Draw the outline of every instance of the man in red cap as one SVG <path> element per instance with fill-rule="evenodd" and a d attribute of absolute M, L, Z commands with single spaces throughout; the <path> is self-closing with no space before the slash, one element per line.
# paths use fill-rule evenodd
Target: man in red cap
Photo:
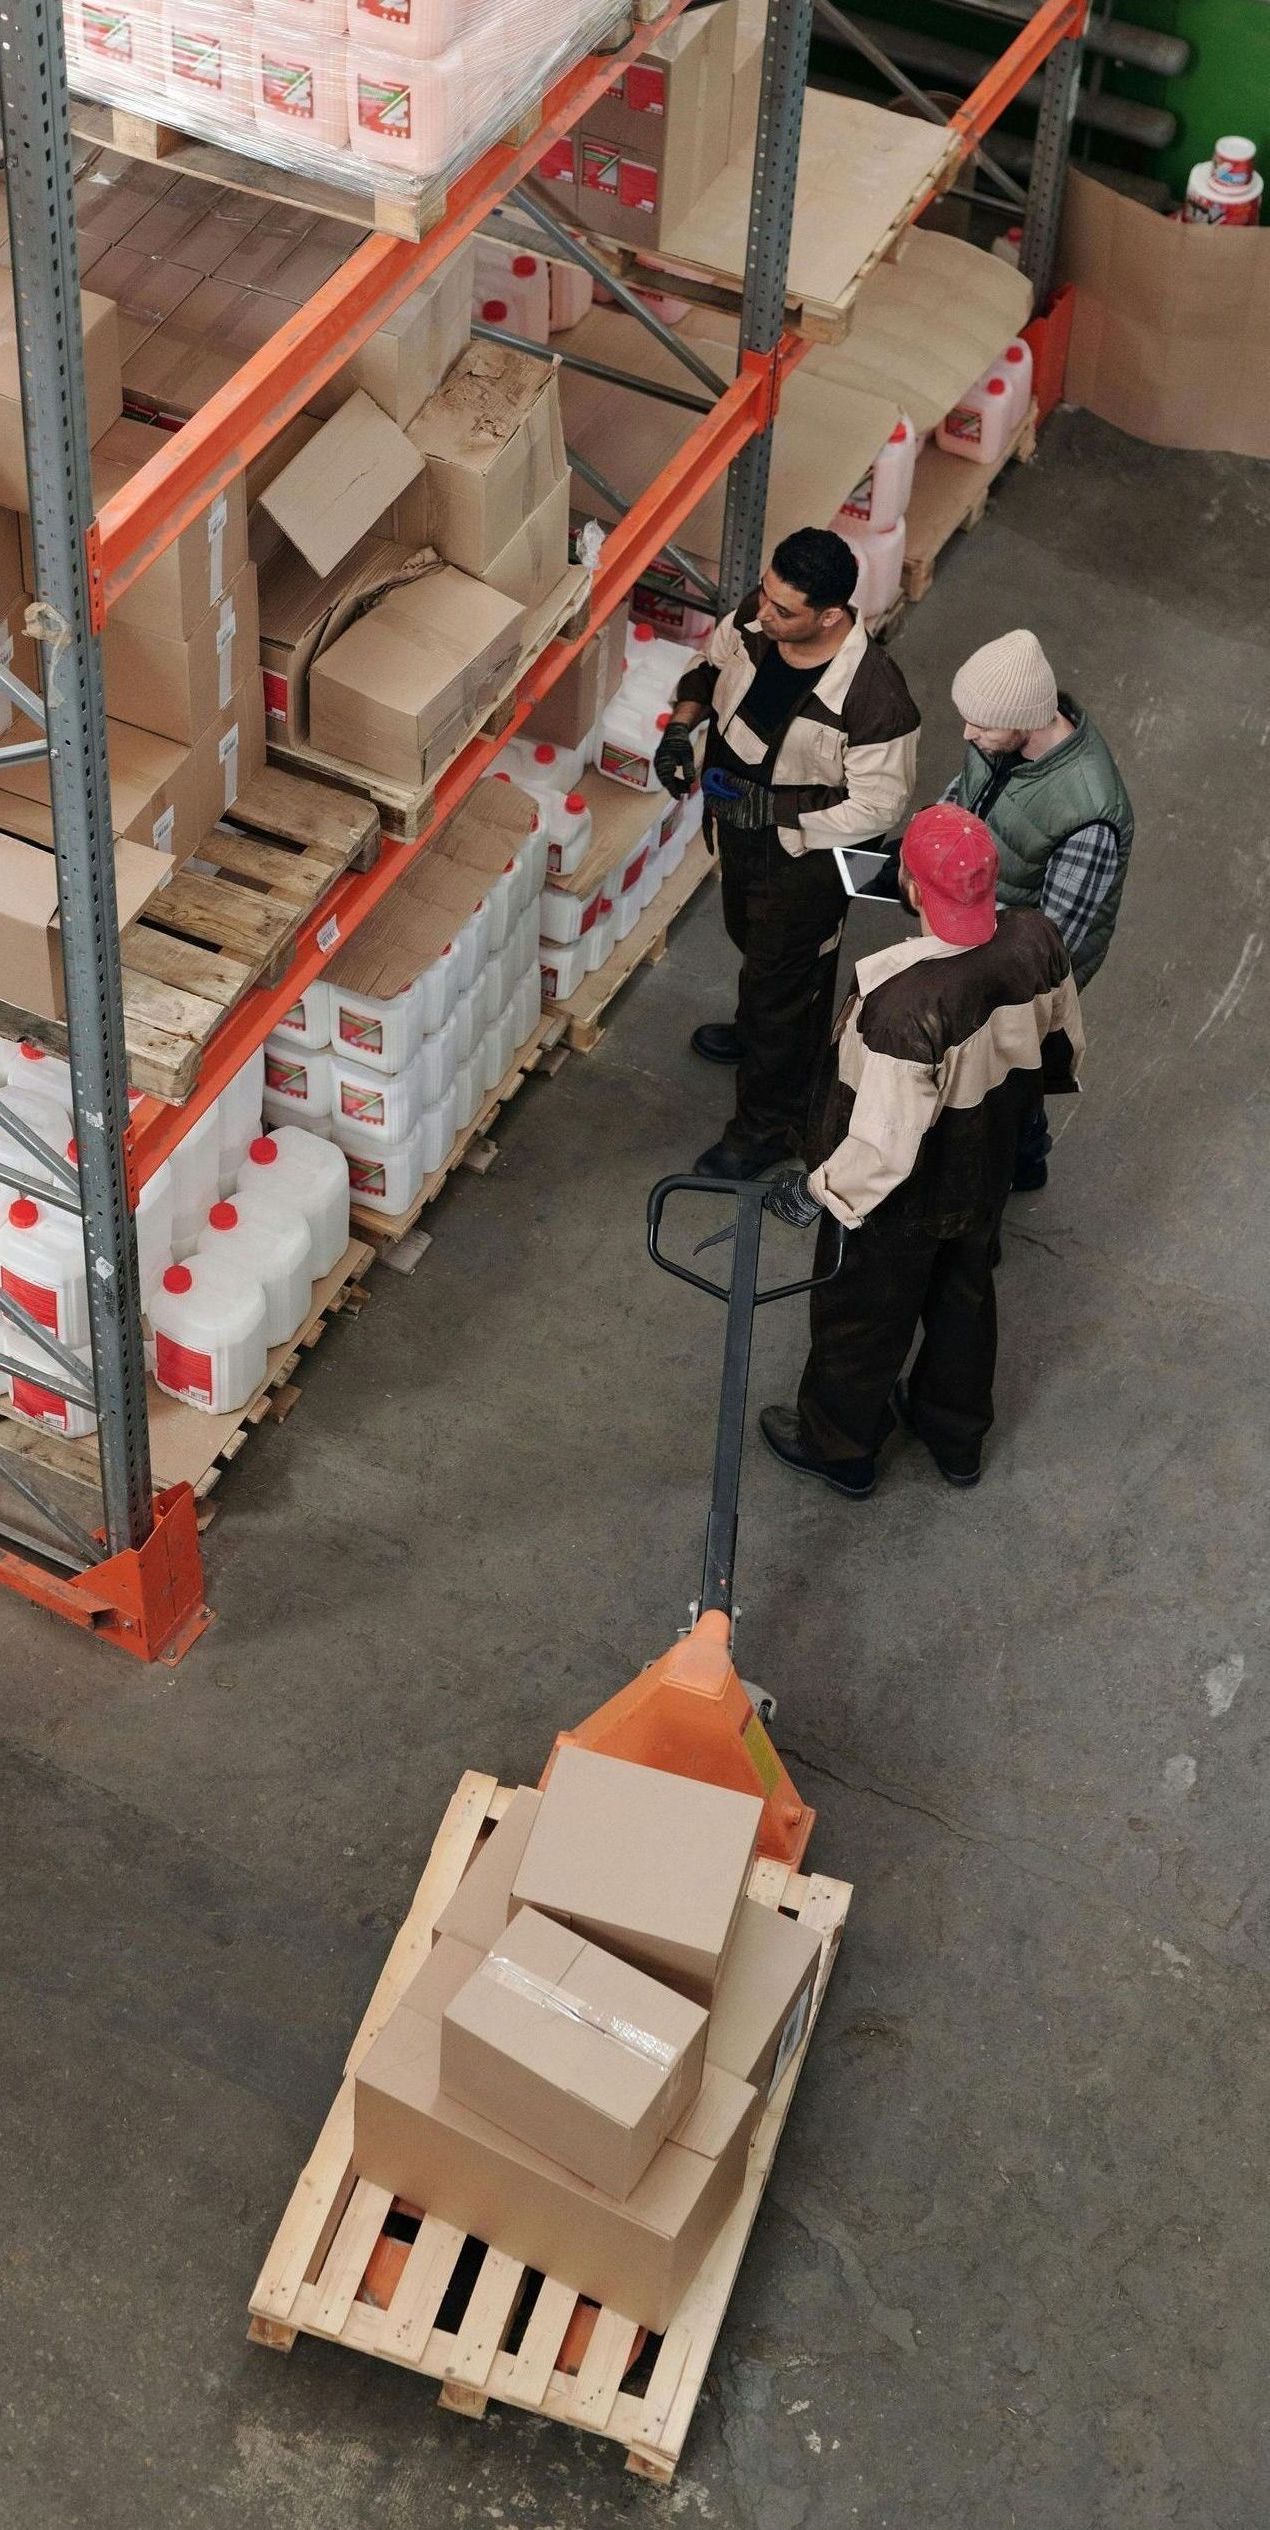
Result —
<path fill-rule="evenodd" d="M 1045 1094 L 1075 1089 L 1085 1041 L 1068 951 L 1052 920 L 1033 907 L 996 912 L 998 854 L 986 824 L 957 805 L 940 803 L 911 820 L 900 851 L 900 891 L 920 921 L 920 936 L 860 961 L 814 1110 L 811 1150 L 822 1155 L 810 1172 L 789 1168 L 772 1181 L 767 1207 L 795 1227 L 822 1221 L 818 1270 L 832 1261 L 835 1220 L 850 1232 L 841 1271 L 811 1297 L 811 1348 L 795 1407 L 768 1406 L 759 1418 L 767 1444 L 785 1464 L 860 1499 L 874 1491 L 877 1452 L 899 1418 L 925 1443 L 946 1480 L 965 1487 L 978 1481 L 983 1440 L 991 1424 L 997 1333 L 993 1276 L 1021 1126 Z M 899 1379 L 920 1322 L 924 1339 L 906 1387 Z"/>

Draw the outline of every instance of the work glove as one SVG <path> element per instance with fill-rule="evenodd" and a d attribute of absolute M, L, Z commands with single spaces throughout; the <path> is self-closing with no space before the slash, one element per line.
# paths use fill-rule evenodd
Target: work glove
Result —
<path fill-rule="evenodd" d="M 696 780 L 696 763 L 691 732 L 684 722 L 671 719 L 664 732 L 654 758 L 654 767 L 658 780 L 672 797 L 678 799 L 686 797 L 694 788 Z"/>
<path fill-rule="evenodd" d="M 808 1173 L 804 1168 L 790 1167 L 779 1172 L 768 1184 L 765 1196 L 765 1208 L 781 1221 L 794 1228 L 806 1228 L 817 1222 L 821 1216 L 822 1206 L 810 1190 Z"/>

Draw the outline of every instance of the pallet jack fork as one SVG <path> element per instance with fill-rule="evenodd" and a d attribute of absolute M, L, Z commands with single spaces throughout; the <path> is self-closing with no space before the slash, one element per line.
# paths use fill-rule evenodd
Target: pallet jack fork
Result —
<path fill-rule="evenodd" d="M 647 1217 L 649 1254 L 661 1268 L 725 1303 L 727 1315 L 712 1489 L 701 1590 L 688 1632 L 580 1725 L 558 1735 L 543 1781 L 560 1745 L 573 1745 L 760 1796 L 764 1805 L 758 1852 L 798 1869 L 814 1826 L 815 1812 L 802 1801 L 764 1725 L 773 1708 L 768 1698 L 760 1702 L 739 1676 L 733 1657 L 733 1587 L 744 1425 L 755 1308 L 812 1291 L 839 1270 L 844 1233 L 829 1272 L 762 1290 L 757 1286 L 766 1188 L 761 1182 L 673 1176 L 659 1181 L 650 1192 Z M 728 1284 L 718 1283 L 665 1255 L 658 1236 L 667 1199 L 677 1193 L 735 1196 L 735 1220 L 701 1244 L 733 1239 L 732 1269 Z"/>

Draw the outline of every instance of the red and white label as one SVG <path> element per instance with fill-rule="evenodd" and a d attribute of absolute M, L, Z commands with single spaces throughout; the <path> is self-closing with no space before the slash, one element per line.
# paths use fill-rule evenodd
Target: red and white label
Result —
<path fill-rule="evenodd" d="M 954 407 L 946 416 L 944 427 L 949 437 L 970 444 L 978 444 L 982 438 L 982 416 L 977 409 L 969 407 Z"/>
<path fill-rule="evenodd" d="M 384 1041 L 383 1024 L 377 1020 L 356 1014 L 341 1007 L 338 1016 L 338 1033 L 340 1041 L 358 1051 L 382 1054 Z"/>
<path fill-rule="evenodd" d="M 540 180 L 574 184 L 577 180 L 574 137 L 567 135 L 554 143 L 539 162 L 535 173 Z"/>
<path fill-rule="evenodd" d="M 261 62 L 262 95 L 266 105 L 292 119 L 312 120 L 315 112 L 314 76 L 311 63 L 282 60 L 262 55 Z"/>
<path fill-rule="evenodd" d="M 58 1296 L 55 1289 L 35 1284 L 5 1267 L 0 1272 L 0 1286 L 9 1297 L 22 1306 L 33 1320 L 56 1335 L 60 1335 Z"/>
<path fill-rule="evenodd" d="M 622 162 L 619 151 L 609 146 L 588 141 L 583 144 L 581 179 L 583 187 L 604 193 L 613 198 L 618 197 Z"/>
<path fill-rule="evenodd" d="M 648 848 L 647 845 L 627 870 L 622 880 L 622 890 L 623 894 L 638 886 L 643 876 L 648 860 Z"/>
<path fill-rule="evenodd" d="M 376 1091 L 362 1090 L 342 1081 L 340 1085 L 340 1113 L 354 1121 L 371 1127 L 382 1128 L 385 1124 L 385 1102 L 383 1094 Z"/>
<path fill-rule="evenodd" d="M 622 206 L 646 213 L 655 212 L 659 197 L 659 172 L 657 168 L 637 161 L 624 159 L 621 163 L 617 196 Z"/>
<path fill-rule="evenodd" d="M 348 1171 L 351 1189 L 354 1194 L 370 1195 L 382 1198 L 386 1192 L 386 1171 L 383 1163 L 348 1156 Z"/>
<path fill-rule="evenodd" d="M 159 1385 L 171 1393 L 207 1404 L 212 1402 L 212 1363 L 210 1355 L 194 1351 L 167 1335 L 160 1333 L 156 1335 L 156 1376 Z"/>
<path fill-rule="evenodd" d="M 412 127 L 410 87 L 398 81 L 375 80 L 359 75 L 357 82 L 357 118 L 361 128 L 391 140 L 408 141 Z"/>
<path fill-rule="evenodd" d="M 664 69 L 651 63 L 641 62 L 629 66 L 624 79 L 624 102 L 634 111 L 663 116 L 666 110 L 666 75 Z"/>
<path fill-rule="evenodd" d="M 262 673 L 265 712 L 267 718 L 285 724 L 288 717 L 288 679 L 280 673 L 266 669 Z"/>
<path fill-rule="evenodd" d="M 52 1428 L 65 1431 L 68 1419 L 67 1401 L 33 1382 L 15 1376 L 12 1385 L 12 1403 L 19 1414 Z"/>
<path fill-rule="evenodd" d="M 307 1066 L 299 1062 L 290 1062 L 274 1054 L 266 1053 L 265 1074 L 266 1087 L 277 1095 L 303 1100 L 307 1097 L 308 1083 Z"/>
<path fill-rule="evenodd" d="M 397 25 L 409 25 L 412 15 L 411 0 L 356 0 L 357 14 Z"/>
<path fill-rule="evenodd" d="M 217 37 L 196 36 L 173 30 L 171 41 L 171 67 L 173 75 L 188 82 L 219 92 L 224 84 L 221 40 Z"/>

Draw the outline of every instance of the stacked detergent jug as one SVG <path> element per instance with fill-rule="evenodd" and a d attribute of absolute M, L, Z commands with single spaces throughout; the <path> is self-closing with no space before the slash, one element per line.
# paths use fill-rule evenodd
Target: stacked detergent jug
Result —
<path fill-rule="evenodd" d="M 870 467 L 831 520 L 829 526 L 849 544 L 859 567 L 855 604 L 868 624 L 884 615 L 900 593 L 905 546 L 906 517 L 917 455 L 917 436 L 909 417 L 903 413 Z"/>
<path fill-rule="evenodd" d="M 1000 355 L 960 398 L 937 426 L 934 439 L 943 451 L 982 465 L 997 465 L 1031 410 L 1033 366 L 1030 346 L 1021 336 L 1011 341 Z"/>

